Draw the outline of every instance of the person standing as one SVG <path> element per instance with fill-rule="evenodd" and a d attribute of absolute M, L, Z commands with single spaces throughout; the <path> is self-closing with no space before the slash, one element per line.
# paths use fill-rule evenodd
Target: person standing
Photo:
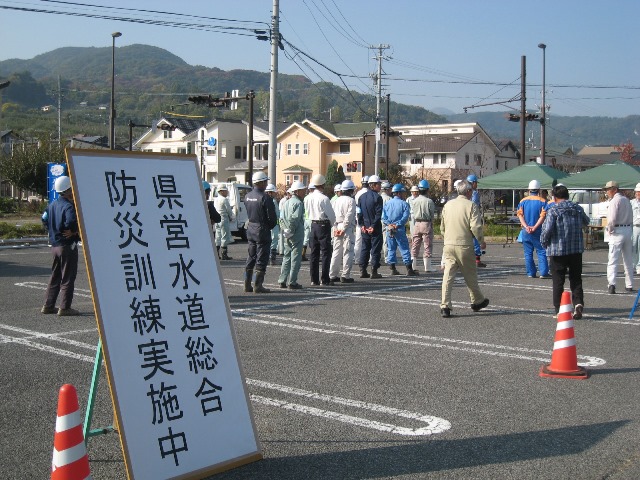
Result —
<path fill-rule="evenodd" d="M 291 198 L 292 195 L 290 187 L 280 200 L 278 206 L 278 211 L 280 212 L 279 219 L 279 223 L 281 223 L 282 213 L 285 204 L 287 200 Z M 280 232 L 278 246 L 278 253 L 283 256 L 284 253 L 284 238 L 282 226 L 280 224 Z"/>
<path fill-rule="evenodd" d="M 53 258 L 51 274 L 46 291 L 45 302 L 40 312 L 44 314 L 52 314 L 57 313 L 58 316 L 72 316 L 81 315 L 78 310 L 71 308 L 78 265 L 78 243 L 80 239 L 73 194 L 69 176 L 61 176 L 55 180 L 54 189 L 59 194 L 58 198 L 49 205 L 46 212 L 46 222 L 43 218 L 43 224 L 48 231 L 49 241 Z M 60 305 L 57 310 L 55 307 L 58 296 L 60 296 Z"/>
<path fill-rule="evenodd" d="M 606 229 L 609 235 L 609 250 L 607 270 L 608 290 L 608 294 L 616 294 L 615 287 L 619 260 L 621 255 L 623 260 L 625 275 L 625 281 L 626 291 L 630 292 L 633 291 L 632 285 L 633 279 L 633 261 L 632 238 L 633 210 L 629 199 L 621 194 L 617 181 L 608 181 L 604 188 L 609 199 L 609 203 Z"/>
<path fill-rule="evenodd" d="M 315 189 L 315 185 L 311 182 L 308 186 L 307 194 L 303 199 L 305 210 L 305 224 L 302 254 L 302 261 L 308 261 L 306 254 L 309 243 L 310 234 L 311 230 L 311 223 L 308 217 L 308 200 Z"/>
<path fill-rule="evenodd" d="M 405 187 L 401 184 L 395 184 L 392 189 L 393 199 L 383 206 L 382 223 L 386 228 L 386 236 L 385 240 L 388 250 L 386 262 L 390 267 L 391 275 L 400 275 L 396 268 L 396 249 L 399 248 L 405 265 L 407 270 L 407 276 L 414 276 L 419 274 L 414 270 L 406 232 L 406 224 L 410 214 L 410 208 L 408 203 L 404 200 L 403 196 L 406 191 Z"/>
<path fill-rule="evenodd" d="M 365 194 L 368 190 L 368 183 L 369 177 L 365 175 L 362 179 L 361 188 L 356 193 L 354 198 L 356 203 L 356 220 L 358 223 L 355 234 L 354 253 L 355 262 L 359 265 L 361 246 L 362 242 L 361 237 L 362 232 L 360 227 L 361 227 L 359 216 L 359 208 L 358 203 L 361 196 Z"/>
<path fill-rule="evenodd" d="M 640 182 L 635 187 L 634 192 L 635 198 L 631 200 L 633 215 L 633 224 L 632 245 L 634 257 L 635 269 L 635 274 L 640 275 Z"/>
<path fill-rule="evenodd" d="M 291 197 L 285 202 L 281 211 L 281 227 L 284 238 L 284 251 L 280 275 L 278 281 L 280 288 L 301 289 L 302 287 L 297 281 L 301 263 L 301 254 L 304 235 L 304 218 L 305 216 L 303 200 L 305 195 L 306 188 L 303 183 L 299 181 L 295 181 L 290 188 Z"/>
<path fill-rule="evenodd" d="M 478 177 L 474 174 L 472 174 L 467 177 L 467 181 L 472 185 L 473 192 L 471 197 L 471 201 L 477 204 L 480 210 L 482 217 L 482 209 L 480 195 L 477 189 L 478 185 Z M 480 260 L 483 253 L 478 242 L 474 238 L 474 250 L 476 257 L 476 262 L 478 267 L 483 268 L 488 265 Z"/>
<path fill-rule="evenodd" d="M 392 199 L 391 192 L 392 186 L 389 181 L 386 180 L 381 183 L 381 191 L 380 195 L 383 200 L 383 210 L 385 204 Z M 384 239 L 386 238 L 386 228 L 383 224 L 383 240 L 382 255 L 382 259 L 386 264 L 387 252 L 387 243 Z"/>
<path fill-rule="evenodd" d="M 217 189 L 218 196 L 216 196 L 214 201 L 216 210 L 219 212 L 221 219 L 216 225 L 216 246 L 219 251 L 221 260 L 232 260 L 232 257 L 228 256 L 228 244 L 233 243 L 233 240 L 230 228 L 230 222 L 235 219 L 228 197 L 229 192 L 227 186 L 223 184 Z"/>
<path fill-rule="evenodd" d="M 275 227 L 271 231 L 270 259 L 270 263 L 272 266 L 276 265 L 276 257 L 280 232 L 279 224 L 277 223 Z M 277 199 L 277 190 L 274 184 L 268 184 L 268 185 L 265 191 L 272 199 L 274 203 L 277 218 L 280 219 L 280 212 L 279 205 Z"/>
<path fill-rule="evenodd" d="M 316 187 L 313 193 L 309 195 L 305 207 L 308 208 L 308 217 L 311 223 L 311 230 L 309 238 L 310 257 L 309 255 L 311 282 L 314 286 L 320 285 L 320 281 L 324 286 L 332 285 L 329 272 L 331 259 L 331 230 L 335 222 L 335 214 L 329 199 L 324 193 L 324 189 L 326 181 L 325 177 L 320 174 L 315 174 L 311 180 Z"/>
<path fill-rule="evenodd" d="M 533 180 L 528 184 L 529 194 L 518 204 L 517 213 L 522 229 L 521 231 L 526 271 L 528 277 L 535 278 L 537 272 L 535 263 L 533 257 L 533 251 L 536 251 L 538 259 L 541 279 L 549 279 L 549 269 L 545 250 L 540 243 L 541 227 L 546 214 L 546 199 L 539 196 L 540 184 L 538 180 Z"/>
<path fill-rule="evenodd" d="M 264 288 L 263 284 L 269 259 L 271 240 L 271 231 L 277 222 L 276 210 L 274 202 L 265 192 L 269 178 L 264 172 L 255 172 L 252 177 L 253 189 L 246 195 L 244 200 L 248 218 L 247 238 L 248 242 L 248 255 L 245 266 L 244 281 L 244 292 L 269 293 L 268 289 Z M 252 278 L 255 267 L 255 283 L 252 288 Z"/>
<path fill-rule="evenodd" d="M 458 195 L 455 199 L 447 202 L 442 210 L 441 232 L 444 236 L 443 256 L 445 265 L 442 286 L 441 315 L 445 318 L 451 317 L 451 292 L 457 270 L 461 271 L 469 292 L 471 301 L 471 308 L 475 313 L 489 305 L 489 299 L 484 296 L 479 287 L 473 242 L 473 238 L 477 238 L 482 248 L 486 247 L 483 234 L 482 220 L 478 206 L 470 200 L 472 192 L 472 186 L 466 181 L 461 181 L 456 188 Z"/>
<path fill-rule="evenodd" d="M 215 207 L 215 202 L 209 199 L 211 191 L 211 187 L 209 183 L 203 180 L 202 183 L 205 199 L 206 202 L 210 220 L 214 234 L 214 240 L 215 238 L 215 230 L 216 224 L 221 221 L 221 216 L 217 211 Z"/>
<path fill-rule="evenodd" d="M 378 279 L 383 277 L 378 271 L 380 264 L 380 256 L 382 248 L 382 217 L 383 201 L 379 193 L 381 186 L 381 180 L 377 175 L 373 175 L 368 178 L 368 190 L 360 196 L 357 202 L 357 215 L 359 228 L 361 232 L 362 245 L 360 251 L 359 263 L 361 273 L 360 278 L 367 278 Z M 367 271 L 370 258 L 371 258 L 372 271 L 371 276 Z"/>
<path fill-rule="evenodd" d="M 410 196 L 406 201 L 409 206 L 409 209 L 411 213 L 411 210 L 412 204 L 419 195 L 419 189 L 417 185 L 415 185 L 410 188 Z M 410 215 L 409 220 L 410 230 L 410 234 L 413 235 L 415 223 L 415 221 L 414 217 Z"/>
<path fill-rule="evenodd" d="M 341 195 L 341 183 L 335 185 L 333 190 L 334 192 L 334 194 L 330 201 L 333 208 L 337 200 Z"/>
<path fill-rule="evenodd" d="M 569 196 L 568 189 L 563 185 L 557 185 L 553 190 L 552 194 L 555 200 L 555 206 L 548 210 L 542 227 L 540 241 L 545 249 L 549 260 L 553 286 L 553 303 L 556 315 L 559 313 L 561 299 L 564 288 L 566 274 L 568 269 L 570 287 L 572 294 L 572 302 L 574 306 L 573 319 L 581 319 L 584 306 L 584 297 L 582 285 L 582 255 L 584 248 L 583 233 L 582 229 L 589 224 L 589 218 L 584 211 L 581 206 L 568 200 Z"/>
<path fill-rule="evenodd" d="M 342 194 L 335 204 L 336 225 L 334 231 L 333 244 L 333 248 L 330 271 L 330 280 L 334 282 L 340 281 L 342 283 L 353 283 L 354 279 L 350 276 L 354 259 L 354 247 L 356 220 L 356 205 L 353 196 L 355 185 L 351 180 L 345 180 L 341 185 L 341 190 Z"/>
<path fill-rule="evenodd" d="M 435 215 L 435 205 L 432 199 L 428 197 L 430 185 L 427 180 L 422 179 L 418 184 L 419 192 L 419 196 L 413 201 L 411 209 L 415 224 L 412 236 L 411 248 L 411 252 L 414 264 L 413 265 L 414 270 L 417 270 L 417 258 L 419 254 L 421 244 L 424 245 L 423 263 L 426 274 L 432 270 L 431 262 L 432 254 L 432 248 L 434 236 L 433 227 L 432 223 Z"/>

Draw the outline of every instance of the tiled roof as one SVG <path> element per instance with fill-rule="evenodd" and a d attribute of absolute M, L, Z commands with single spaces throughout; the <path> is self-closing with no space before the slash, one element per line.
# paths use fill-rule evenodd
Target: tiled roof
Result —
<path fill-rule="evenodd" d="M 249 161 L 243 161 L 230 166 L 225 168 L 225 170 L 230 171 L 249 171 Z M 253 170 L 255 171 L 264 169 L 268 167 L 268 160 L 253 160 Z"/>
<path fill-rule="evenodd" d="M 187 135 L 197 130 L 201 127 L 208 123 L 206 120 L 199 119 L 195 119 L 179 117 L 174 117 L 166 116 L 162 118 L 172 125 L 176 127 Z"/>
<path fill-rule="evenodd" d="M 421 153 L 454 153 L 460 150 L 475 134 L 461 134 L 463 135 L 450 136 L 438 135 L 413 137 L 411 142 L 405 141 L 399 148 L 400 151 L 405 150 L 415 150 L 418 146 Z"/>
<path fill-rule="evenodd" d="M 292 124 L 291 122 L 276 121 L 276 135 L 278 135 Z M 254 127 L 262 130 L 265 132 L 269 132 L 269 121 L 254 121 Z"/>
<path fill-rule="evenodd" d="M 313 172 L 313 170 L 302 166 L 297 164 L 282 170 L 284 171 L 282 172 Z"/>

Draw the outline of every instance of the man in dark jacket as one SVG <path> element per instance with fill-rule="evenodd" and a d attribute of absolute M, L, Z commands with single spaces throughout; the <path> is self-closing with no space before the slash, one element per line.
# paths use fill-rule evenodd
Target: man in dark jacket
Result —
<path fill-rule="evenodd" d="M 70 180 L 68 176 L 61 176 L 55 180 L 54 189 L 60 196 L 50 204 L 43 219 L 43 224 L 48 231 L 53 257 L 52 273 L 47 287 L 45 303 L 41 310 L 42 314 L 51 314 L 56 313 L 60 316 L 75 316 L 81 313 L 71 307 L 78 264 L 78 243 L 80 239 L 78 231 L 78 227 Z M 54 307 L 59 294 L 61 298 L 59 310 Z"/>
<path fill-rule="evenodd" d="M 376 175 L 371 175 L 368 180 L 369 189 L 359 197 L 357 204 L 358 210 L 358 223 L 362 236 L 362 244 L 359 261 L 361 273 L 360 278 L 370 278 L 375 279 L 383 277 L 378 272 L 382 247 L 382 225 L 381 221 L 383 208 L 383 200 L 379 193 L 381 186 L 381 179 Z M 371 256 L 372 274 L 368 275 L 367 268 Z"/>
<path fill-rule="evenodd" d="M 245 267 L 244 286 L 245 292 L 264 293 L 269 293 L 269 290 L 263 287 L 264 279 L 269 258 L 271 241 L 271 231 L 277 223 L 276 209 L 272 198 L 265 193 L 269 177 L 263 172 L 256 172 L 252 178 L 254 189 L 247 194 L 244 201 L 248 217 L 247 239 L 248 243 L 248 256 Z M 254 267 L 256 272 L 255 283 L 252 289 L 252 278 Z"/>
<path fill-rule="evenodd" d="M 581 274 L 582 270 L 582 254 L 584 250 L 584 246 L 582 228 L 589 224 L 589 218 L 580 205 L 574 203 L 568 200 L 569 194 L 567 187 L 558 184 L 553 190 L 553 195 L 557 204 L 548 210 L 543 224 L 540 239 L 541 244 L 546 250 L 546 254 L 550 261 L 550 268 L 553 286 L 553 302 L 556 314 L 558 314 L 567 271 L 569 269 L 569 280 L 574 308 L 573 319 L 581 319 L 583 310 L 584 301 Z"/>

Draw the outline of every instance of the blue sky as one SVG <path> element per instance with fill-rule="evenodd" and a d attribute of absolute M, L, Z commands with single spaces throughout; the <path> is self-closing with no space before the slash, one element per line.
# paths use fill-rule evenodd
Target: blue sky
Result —
<path fill-rule="evenodd" d="M 349 88 L 359 92 L 372 92 L 372 80 L 367 77 L 377 69 L 374 54 L 366 45 L 389 44 L 382 70 L 389 76 L 383 82 L 393 101 L 430 108 L 445 108 L 460 114 L 465 106 L 509 99 L 519 94 L 521 55 L 527 56 L 527 108 L 534 112 L 541 103 L 542 51 L 537 44 L 546 43 L 546 102 L 552 115 L 608 116 L 619 117 L 640 113 L 640 65 L 638 61 L 640 4 L 637 0 L 535 0 L 462 0 L 454 1 L 414 0 L 280 0 L 281 30 L 284 39 L 335 72 L 363 78 L 342 77 Z M 191 64 L 229 69 L 269 70 L 270 50 L 268 43 L 248 36 L 76 16 L 16 11 L 1 7 L 41 9 L 144 19 L 169 20 L 199 25 L 220 25 L 255 28 L 270 21 L 273 0 L 192 0 L 177 2 L 109 0 L 101 5 L 131 9 L 179 13 L 183 16 L 100 8 L 95 0 L 61 2 L 37 0 L 0 0 L 0 58 L 28 58 L 63 46 L 111 47 L 111 32 L 121 31 L 116 46 L 140 43 L 163 47 Z M 339 77 L 307 58 L 304 65 L 299 56 L 292 60 L 280 52 L 280 72 L 305 75 L 314 81 L 324 80 L 341 85 Z M 506 111 L 506 106 L 481 107 L 474 111 Z M 250 21 L 252 23 L 211 21 L 212 17 Z M 286 54 L 293 57 L 294 49 L 286 45 Z M 508 104 L 519 110 L 519 101 Z M 473 85 L 479 81 L 493 84 Z"/>

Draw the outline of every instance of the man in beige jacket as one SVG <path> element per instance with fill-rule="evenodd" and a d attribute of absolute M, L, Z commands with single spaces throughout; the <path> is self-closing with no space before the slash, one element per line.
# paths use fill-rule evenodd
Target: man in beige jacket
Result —
<path fill-rule="evenodd" d="M 459 196 L 446 203 L 442 211 L 441 232 L 444 237 L 443 259 L 445 268 L 442 289 L 441 316 L 448 319 L 451 315 L 451 291 L 456 273 L 460 269 L 470 294 L 471 302 L 471 308 L 475 313 L 486 307 L 489 303 L 489 299 L 485 298 L 479 288 L 473 238 L 477 239 L 483 251 L 486 247 L 484 240 L 481 215 L 478 206 L 470 200 L 473 191 L 470 183 L 466 181 L 461 181 L 456 188 Z"/>

